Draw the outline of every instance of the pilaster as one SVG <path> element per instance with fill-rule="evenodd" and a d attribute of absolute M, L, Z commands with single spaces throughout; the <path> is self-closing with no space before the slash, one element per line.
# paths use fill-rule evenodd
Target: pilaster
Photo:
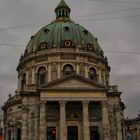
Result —
<path fill-rule="evenodd" d="M 79 64 L 77 62 L 76 67 L 76 74 L 79 74 Z"/>
<path fill-rule="evenodd" d="M 99 83 L 102 83 L 102 78 L 101 69 L 99 69 L 98 78 Z"/>
<path fill-rule="evenodd" d="M 48 82 L 51 81 L 51 64 L 49 62 L 48 67 Z"/>
<path fill-rule="evenodd" d="M 88 67 L 89 66 L 85 65 L 85 77 L 88 78 Z"/>
<path fill-rule="evenodd" d="M 57 77 L 58 79 L 61 78 L 61 70 L 60 63 L 58 63 L 57 66 Z"/>
<path fill-rule="evenodd" d="M 35 84 L 36 79 L 35 81 L 36 78 L 35 77 L 35 68 L 33 66 L 32 71 L 32 84 Z"/>

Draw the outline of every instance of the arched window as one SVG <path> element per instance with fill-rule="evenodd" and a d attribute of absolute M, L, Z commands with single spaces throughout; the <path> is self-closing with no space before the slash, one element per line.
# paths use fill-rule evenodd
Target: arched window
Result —
<path fill-rule="evenodd" d="M 21 84 L 22 88 L 21 86 L 22 92 L 25 88 L 26 84 L 26 74 L 24 73 L 22 77 L 22 86 Z"/>
<path fill-rule="evenodd" d="M 51 73 L 51 78 L 52 80 L 56 80 L 57 78 L 57 69 L 56 64 L 52 64 Z"/>
<path fill-rule="evenodd" d="M 97 80 L 97 76 L 96 71 L 94 68 L 90 68 L 89 73 L 89 79 L 95 81 Z"/>
<path fill-rule="evenodd" d="M 74 69 L 72 65 L 68 64 L 64 66 L 63 69 L 63 75 L 68 75 L 72 73 L 74 73 Z"/>
<path fill-rule="evenodd" d="M 79 67 L 79 73 L 81 76 L 85 76 L 85 71 L 84 64 L 82 62 Z"/>
<path fill-rule="evenodd" d="M 44 67 L 40 67 L 38 70 L 37 77 L 37 82 L 38 86 L 41 86 L 45 84 L 46 82 L 46 69 Z"/>

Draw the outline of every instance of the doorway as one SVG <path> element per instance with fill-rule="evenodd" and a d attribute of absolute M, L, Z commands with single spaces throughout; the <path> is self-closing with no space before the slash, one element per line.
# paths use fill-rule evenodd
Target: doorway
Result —
<path fill-rule="evenodd" d="M 56 140 L 56 127 L 47 127 L 47 140 Z"/>
<path fill-rule="evenodd" d="M 68 126 L 68 140 L 78 140 L 78 126 Z"/>

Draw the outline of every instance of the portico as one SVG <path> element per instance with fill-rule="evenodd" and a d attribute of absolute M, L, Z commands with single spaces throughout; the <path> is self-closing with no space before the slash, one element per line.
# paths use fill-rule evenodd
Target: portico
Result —
<path fill-rule="evenodd" d="M 109 135 L 110 134 L 105 131 L 109 131 L 109 123 L 107 122 L 108 118 L 108 110 L 106 104 L 107 106 L 107 99 L 105 91 L 106 89 L 102 87 L 97 86 L 93 84 L 85 82 L 85 80 L 81 79 L 80 80 L 77 76 L 73 75 L 67 79 L 63 79 L 62 81 L 57 81 L 57 82 L 43 88 L 40 94 L 40 95 L 41 100 L 39 101 L 45 105 L 40 105 L 40 136 L 41 136 L 40 140 L 46 140 L 47 136 L 47 129 L 52 128 L 50 127 L 55 128 L 56 132 L 56 139 L 67 140 L 92 140 L 94 136 L 98 138 L 97 139 L 101 140 L 106 137 L 107 140 L 110 140 Z M 75 87 L 75 82 L 77 86 L 83 84 L 85 88 L 81 88 Z M 46 129 L 46 132 L 42 131 Z M 69 87 L 66 87 L 66 83 L 67 85 Z M 58 89 L 61 87 L 61 90 Z M 102 136 L 102 132 L 104 132 L 103 134 Z M 65 88 L 62 87 L 65 86 Z M 72 79 L 70 78 L 73 77 Z M 101 112 L 106 112 L 104 113 Z M 102 123 L 102 128 L 101 126 Z"/>
<path fill-rule="evenodd" d="M 73 140 L 91 140 L 92 132 L 90 128 L 93 127 L 97 127 L 99 135 L 99 140 L 102 140 L 102 137 L 103 137 L 109 140 L 109 134 L 105 132 L 108 131 L 109 125 L 106 121 L 105 119 L 99 120 L 102 122 L 98 122 L 103 124 L 103 127 L 101 128 L 97 125 L 97 122 L 91 121 L 91 116 L 89 116 L 89 104 L 93 101 L 83 101 L 79 102 L 67 101 L 61 101 L 55 102 L 59 107 L 59 111 L 60 115 L 58 120 L 56 119 L 57 120 L 52 119 L 50 122 L 51 118 L 44 117 L 47 116 L 46 108 L 47 108 L 47 104 L 51 103 L 49 102 L 51 101 L 47 102 L 45 104 L 46 107 L 42 106 L 41 107 L 43 108 L 40 108 L 41 112 L 40 113 L 40 137 L 41 135 L 40 140 L 46 140 L 47 136 L 47 128 L 54 127 L 56 131 L 56 137 L 61 139 L 64 140 L 71 140 L 70 136 L 68 135 L 71 135 L 76 138 Z M 68 116 L 69 109 L 68 111 L 67 109 L 68 107 L 66 106 L 74 104 L 79 104 L 80 107 L 80 104 L 82 108 L 82 116 L 80 116 L 81 114 L 78 112 L 77 114 L 71 113 L 70 115 L 72 116 Z M 103 133 L 104 135 L 103 136 L 101 135 L 101 131 L 103 131 L 105 133 Z M 102 102 L 98 102 L 100 106 L 102 103 Z M 106 108 L 102 107 L 102 111 L 104 111 L 104 109 Z M 102 117 L 107 117 L 102 114 Z M 79 116 L 75 116 L 78 114 Z M 60 131 L 58 131 L 59 129 L 60 127 Z M 73 133 L 71 132 L 73 129 Z M 104 100 L 103 104 L 105 102 Z M 46 132 L 44 131 L 45 129 L 46 131 Z M 43 110 L 44 108 L 44 112 Z M 95 101 L 94 102 L 95 104 Z"/>

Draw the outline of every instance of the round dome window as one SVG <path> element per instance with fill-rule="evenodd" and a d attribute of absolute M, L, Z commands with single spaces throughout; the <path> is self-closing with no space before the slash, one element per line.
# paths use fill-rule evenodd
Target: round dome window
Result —
<path fill-rule="evenodd" d="M 68 47 L 72 45 L 72 42 L 69 40 L 65 40 L 64 42 L 64 46 Z"/>

